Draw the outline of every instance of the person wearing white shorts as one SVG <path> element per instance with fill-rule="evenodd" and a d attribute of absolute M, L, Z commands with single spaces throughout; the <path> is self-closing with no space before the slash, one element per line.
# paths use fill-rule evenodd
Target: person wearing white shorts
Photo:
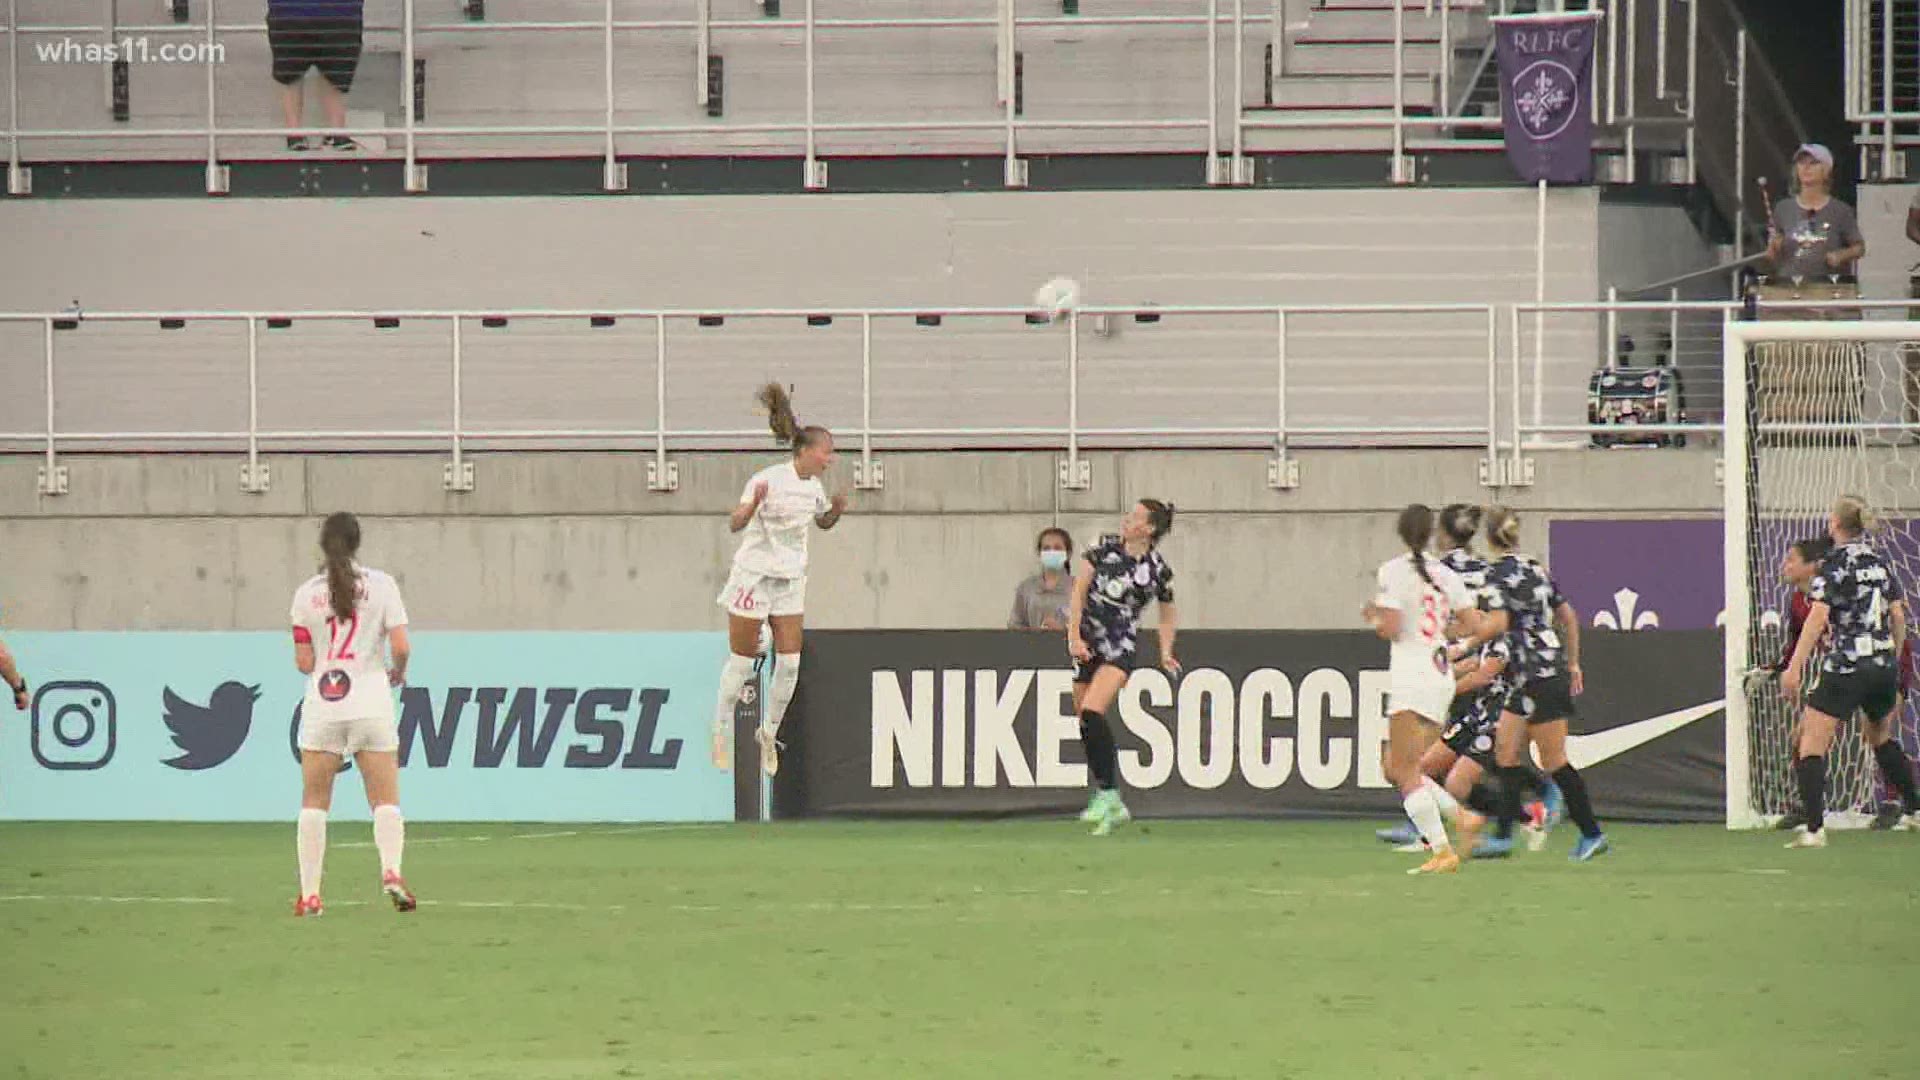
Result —
<path fill-rule="evenodd" d="M 400 875 L 405 825 L 398 806 L 398 731 L 392 688 L 403 685 L 410 654 L 407 613 L 396 582 L 387 574 L 354 562 L 361 541 L 360 525 L 352 514 L 336 513 L 327 518 L 321 530 L 322 572 L 299 586 L 290 611 L 297 669 L 309 677 L 297 737 L 303 777 L 302 808 L 296 825 L 300 888 L 293 914 L 314 917 L 323 913 L 320 891 L 333 782 L 348 756 L 358 764 L 372 811 L 374 837 L 382 869 L 382 890 L 400 912 L 414 911 L 418 903 Z"/>
<path fill-rule="evenodd" d="M 1461 806 L 1418 767 L 1425 748 L 1422 725 L 1444 722 L 1456 689 L 1446 651 L 1446 631 L 1451 619 L 1476 619 L 1475 600 L 1458 574 L 1426 551 L 1436 523 L 1433 510 L 1417 503 L 1402 510 L 1395 529 L 1407 551 L 1382 565 L 1377 575 L 1377 595 L 1363 608 L 1363 617 L 1390 645 L 1389 698 L 1390 729 L 1386 773 L 1401 791 L 1406 812 L 1432 851 L 1433 857 L 1412 873 L 1453 872 L 1461 863 L 1449 839 L 1442 815 L 1452 817 L 1461 829 L 1461 846 L 1471 851 L 1472 837 L 1484 819 Z"/>
<path fill-rule="evenodd" d="M 779 765 L 777 732 L 797 685 L 803 638 L 803 617 L 810 527 L 831 530 L 848 509 L 844 493 L 829 497 L 820 479 L 834 462 L 834 441 L 828 429 L 798 423 L 786 388 L 770 382 L 758 394 L 775 438 L 791 450 L 791 459 L 753 474 L 729 518 L 730 530 L 743 535 L 728 580 L 716 601 L 729 615 L 729 652 L 719 682 L 713 731 L 713 759 L 718 768 L 731 768 L 734 712 L 759 657 L 762 627 L 770 628 L 776 660 L 764 718 L 756 734 L 764 775 L 776 774 Z"/>

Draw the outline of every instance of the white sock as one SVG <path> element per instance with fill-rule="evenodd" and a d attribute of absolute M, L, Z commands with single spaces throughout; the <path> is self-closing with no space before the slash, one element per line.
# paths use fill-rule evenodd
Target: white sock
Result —
<path fill-rule="evenodd" d="M 1404 797 L 1403 802 L 1406 812 L 1430 847 L 1436 854 L 1450 848 L 1449 838 L 1442 820 L 1439 806 L 1430 788 L 1425 786 Z"/>
<path fill-rule="evenodd" d="M 405 835 L 404 819 L 397 805 L 388 804 L 375 807 L 372 813 L 374 839 L 378 851 L 383 873 L 400 874 Z"/>
<path fill-rule="evenodd" d="M 720 678 L 714 726 L 716 731 L 732 731 L 735 708 L 753 669 L 754 659 L 730 653 L 723 667 Z"/>
<path fill-rule="evenodd" d="M 322 809 L 301 808 L 297 821 L 297 848 L 300 882 L 300 893 L 302 898 L 318 895 L 321 883 L 326 842 L 328 812 Z"/>
<path fill-rule="evenodd" d="M 1442 786 L 1429 777 L 1425 779 L 1424 786 L 1432 795 L 1440 812 L 1446 820 L 1457 820 L 1462 805 Z"/>
<path fill-rule="evenodd" d="M 771 684 L 767 714 L 763 723 L 770 732 L 777 732 L 795 692 L 797 685 L 801 654 L 778 654 Z"/>

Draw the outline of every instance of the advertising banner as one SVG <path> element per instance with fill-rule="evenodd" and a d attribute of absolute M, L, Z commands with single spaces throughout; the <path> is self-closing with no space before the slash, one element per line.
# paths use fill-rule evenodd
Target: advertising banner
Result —
<path fill-rule="evenodd" d="M 782 733 L 789 745 L 774 789 L 778 815 L 1054 814 L 1076 811 L 1085 800 L 1087 777 L 1071 701 L 1071 676 L 1058 635 L 1004 631 L 812 632 L 796 698 Z M 1386 644 L 1364 632 L 1189 632 L 1180 635 L 1186 673 L 1176 681 L 1146 662 L 1133 674 L 1112 714 L 1128 803 L 1140 816 L 1392 816 L 1400 803 L 1381 771 L 1386 732 Z M 1724 819 L 1721 643 L 1717 632 L 1636 634 L 1595 631 L 1586 636 L 1587 689 L 1569 746 L 1604 816 L 1667 821 Z"/>
<path fill-rule="evenodd" d="M 424 633 L 416 633 L 408 687 L 398 692 L 402 806 L 412 820 L 609 821 L 716 821 L 734 818 L 734 778 L 714 766 L 710 752 L 712 700 L 726 646 L 724 635 L 693 633 Z M 300 775 L 293 746 L 306 680 L 293 667 L 291 638 L 285 633 L 166 633 L 14 632 L 6 637 L 33 687 L 29 714 L 0 714 L 0 819 L 237 821 L 290 819 L 299 806 Z M 351 765 L 337 779 L 332 813 L 343 819 L 365 818 L 369 811 Z"/>

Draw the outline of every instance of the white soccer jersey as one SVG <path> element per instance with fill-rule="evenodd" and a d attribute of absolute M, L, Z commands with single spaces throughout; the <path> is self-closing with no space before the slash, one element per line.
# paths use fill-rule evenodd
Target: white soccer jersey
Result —
<path fill-rule="evenodd" d="M 743 505 L 752 501 L 756 485 L 764 481 L 768 492 L 755 516 L 746 524 L 733 566 L 749 575 L 791 580 L 806 576 L 809 537 L 814 519 L 832 506 L 818 477 L 802 479 L 791 461 L 761 469 L 748 481 L 740 500 Z"/>
<path fill-rule="evenodd" d="M 1434 584 L 1428 585 L 1413 564 L 1411 554 L 1401 554 L 1382 565 L 1378 572 L 1376 605 L 1401 612 L 1399 632 L 1390 645 L 1391 666 L 1394 670 L 1447 672 L 1443 661 L 1436 669 L 1435 658 L 1444 645 L 1447 624 L 1456 611 L 1474 607 L 1473 595 L 1459 575 L 1435 557 L 1423 560 Z"/>
<path fill-rule="evenodd" d="M 354 616 L 343 620 L 334 616 L 327 576 L 323 573 L 310 579 L 296 591 L 290 613 L 296 641 L 310 641 L 315 651 L 315 666 L 309 680 L 302 712 L 303 719 L 378 719 L 394 717 L 394 704 L 387 675 L 387 636 L 393 628 L 406 626 L 409 619 L 396 582 L 385 572 L 356 565 L 357 586 Z"/>

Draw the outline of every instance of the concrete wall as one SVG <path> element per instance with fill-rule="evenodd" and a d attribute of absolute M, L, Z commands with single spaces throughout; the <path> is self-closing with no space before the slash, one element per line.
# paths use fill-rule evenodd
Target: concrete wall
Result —
<path fill-rule="evenodd" d="M 827 196 L 166 201 L 23 200 L 0 202 L 0 238 L 31 257 L 0 260 L 0 295 L 9 309 L 304 311 L 715 308 L 1020 306 L 1052 274 L 1078 276 L 1088 303 L 1121 305 L 1503 303 L 1535 296 L 1535 195 L 1527 190 L 1371 189 Z M 1486 426 L 1486 316 L 1458 315 L 1313 315 L 1289 321 L 1289 421 L 1302 426 Z M 1094 427 L 1254 427 L 1275 422 L 1275 346 L 1272 316 L 1215 316 L 1082 332 L 1082 423 Z M 57 424 L 72 432 L 239 431 L 246 425 L 246 343 L 238 324 L 89 324 L 57 336 Z M 1064 334 L 1006 317 L 923 329 L 902 318 L 875 327 L 874 426 L 899 429 L 1062 426 L 1068 377 Z M 448 424 L 451 377 L 447 325 L 417 321 L 380 331 L 365 322 L 301 325 L 261 335 L 260 424 L 268 430 L 434 431 Z M 638 320 L 600 331 L 579 320 L 469 329 L 463 386 L 468 429 L 647 429 L 655 422 L 653 327 Z M 667 410 L 672 431 L 752 429 L 751 390 L 770 376 L 799 385 L 808 417 L 844 429 L 860 420 L 860 327 L 849 319 L 819 330 L 795 318 L 700 329 L 683 320 L 670 327 Z M 1595 296 L 1596 194 L 1592 188 L 1550 194 L 1547 297 L 1582 301 Z M 45 379 L 41 327 L 0 325 L 0 433 L 44 431 Z M 1593 316 L 1554 318 L 1545 355 L 1547 416 L 1565 422 L 1583 417 L 1585 378 L 1596 362 Z M 369 391 L 349 397 L 327 391 L 344 379 Z"/>
<path fill-rule="evenodd" d="M 366 560 L 399 576 L 418 626 L 427 629 L 710 629 L 723 624 L 714 602 L 733 548 L 723 519 L 749 473 L 768 459 L 746 455 L 682 455 L 680 492 L 651 496 L 639 454 L 479 455 L 474 493 L 444 493 L 438 456 L 317 456 L 272 458 L 272 491 L 257 497 L 239 492 L 235 459 L 193 455 L 68 458 L 72 493 L 56 499 L 35 496 L 32 459 L 0 459 L 0 594 L 8 627 L 30 629 L 228 629 L 281 627 L 292 590 L 314 567 L 318 515 L 346 506 L 366 517 Z M 1038 528 L 1058 521 L 1083 542 L 1112 527 L 1129 501 L 1149 494 L 1176 502 L 1181 516 L 1166 549 L 1179 572 L 1183 617 L 1196 627 L 1349 627 L 1377 564 L 1395 552 L 1391 518 L 1405 502 L 1490 499 L 1476 479 L 1477 455 L 1453 451 L 1330 451 L 1302 453 L 1303 486 L 1285 494 L 1267 489 L 1264 455 L 1229 452 L 1092 454 L 1092 491 L 1059 492 L 1053 454 L 888 454 L 886 491 L 857 496 L 854 513 L 832 534 L 816 534 L 807 618 L 816 627 L 983 627 L 1003 624 L 1014 584 L 1032 569 L 1032 540 Z M 1711 453 L 1548 452 L 1536 456 L 1537 483 L 1505 497 L 1528 512 L 1526 533 L 1539 548 L 1553 516 L 1716 514 L 1720 496 Z"/>

